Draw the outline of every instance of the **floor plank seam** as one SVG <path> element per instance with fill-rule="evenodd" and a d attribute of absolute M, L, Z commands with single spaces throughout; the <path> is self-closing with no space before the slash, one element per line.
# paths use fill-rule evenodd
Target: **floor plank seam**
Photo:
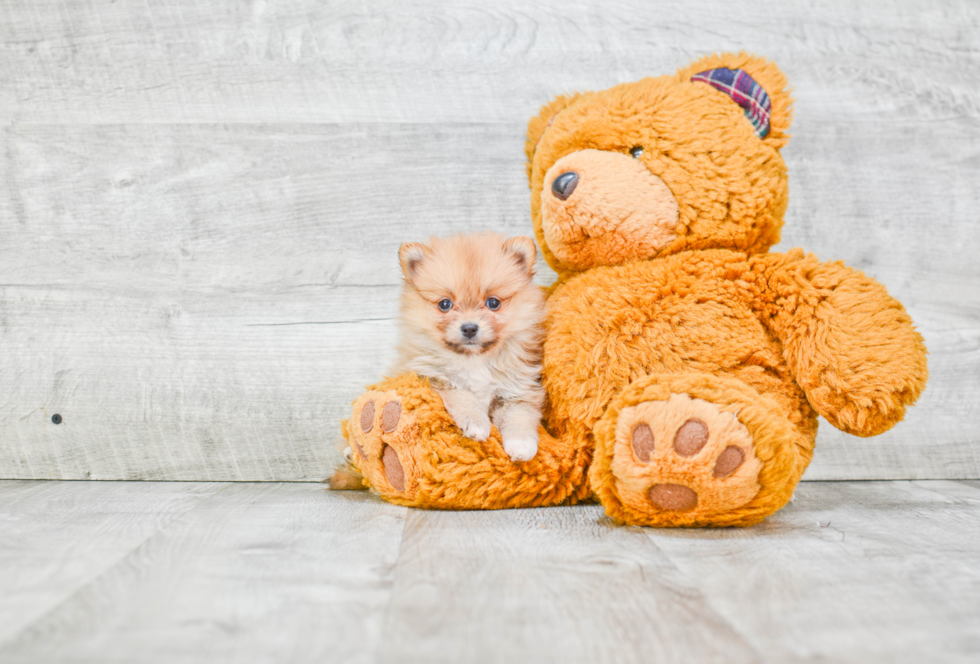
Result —
<path fill-rule="evenodd" d="M 409 521 L 416 510 L 405 507 L 405 517 L 402 522 L 398 551 L 393 567 L 391 583 L 391 589 L 381 622 L 381 631 L 382 639 L 377 644 L 371 661 L 377 664 L 382 664 L 382 657 L 384 650 L 384 644 L 383 639 L 385 634 L 390 632 L 391 618 L 400 571 L 403 557 L 406 538 L 405 537 Z M 372 493 L 376 500 L 381 499 Z"/>
<path fill-rule="evenodd" d="M 690 577 L 677 563 L 675 557 L 662 547 L 658 545 L 655 538 L 657 531 L 643 527 L 644 534 L 651 543 L 671 565 L 677 575 L 682 579 L 689 590 L 693 591 L 696 595 L 713 614 L 713 618 L 731 630 L 731 632 L 739 637 L 746 648 L 751 652 L 754 662 L 764 662 L 765 658 L 760 654 L 766 650 L 735 624 L 728 619 L 711 597 L 707 595 L 695 584 L 690 583 Z"/>

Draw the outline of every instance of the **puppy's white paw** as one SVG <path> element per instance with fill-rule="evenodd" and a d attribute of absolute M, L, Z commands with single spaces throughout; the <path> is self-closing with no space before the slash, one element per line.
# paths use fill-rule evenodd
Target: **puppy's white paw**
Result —
<path fill-rule="evenodd" d="M 350 446 L 348 446 L 343 450 L 343 455 L 344 459 L 348 462 L 352 462 L 352 450 Z"/>
<path fill-rule="evenodd" d="M 489 438 L 491 431 L 491 423 L 489 418 L 482 420 L 466 420 L 461 427 L 465 436 L 477 441 L 485 441 Z"/>
<path fill-rule="evenodd" d="M 527 461 L 534 457 L 537 451 L 538 441 L 536 438 L 531 438 L 516 437 L 505 439 L 503 443 L 504 448 L 512 461 Z"/>

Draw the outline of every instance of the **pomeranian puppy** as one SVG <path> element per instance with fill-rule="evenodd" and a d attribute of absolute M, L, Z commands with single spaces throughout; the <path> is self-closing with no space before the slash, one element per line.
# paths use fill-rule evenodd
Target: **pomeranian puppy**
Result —
<path fill-rule="evenodd" d="M 491 435 L 491 423 L 498 428 L 506 452 L 513 461 L 526 461 L 536 455 L 544 392 L 540 382 L 542 357 L 544 301 L 543 290 L 532 283 L 536 253 L 534 242 L 528 237 L 505 238 L 495 232 L 430 239 L 429 244 L 403 243 L 398 251 L 404 278 L 400 320 L 401 342 L 397 372 L 414 372 L 426 378 L 441 397 L 449 414 L 467 437 L 483 442 Z"/>

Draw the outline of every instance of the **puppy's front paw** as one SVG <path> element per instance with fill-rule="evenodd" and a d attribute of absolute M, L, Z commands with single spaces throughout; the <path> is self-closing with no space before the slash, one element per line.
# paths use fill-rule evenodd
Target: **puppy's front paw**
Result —
<path fill-rule="evenodd" d="M 474 440 L 482 442 L 487 440 L 491 432 L 491 423 L 488 417 L 482 420 L 476 419 L 468 419 L 459 424 L 465 436 Z"/>
<path fill-rule="evenodd" d="M 538 443 L 537 438 L 529 438 L 516 437 L 504 439 L 503 443 L 504 448 L 512 461 L 527 461 L 534 457 L 537 451 Z"/>

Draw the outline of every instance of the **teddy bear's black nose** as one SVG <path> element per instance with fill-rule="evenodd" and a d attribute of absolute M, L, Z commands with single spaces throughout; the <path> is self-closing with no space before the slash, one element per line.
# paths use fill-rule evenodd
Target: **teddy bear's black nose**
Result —
<path fill-rule="evenodd" d="M 567 200 L 569 196 L 573 193 L 577 185 L 579 179 L 577 173 L 570 171 L 558 175 L 554 180 L 551 188 L 554 195 L 561 200 Z"/>

